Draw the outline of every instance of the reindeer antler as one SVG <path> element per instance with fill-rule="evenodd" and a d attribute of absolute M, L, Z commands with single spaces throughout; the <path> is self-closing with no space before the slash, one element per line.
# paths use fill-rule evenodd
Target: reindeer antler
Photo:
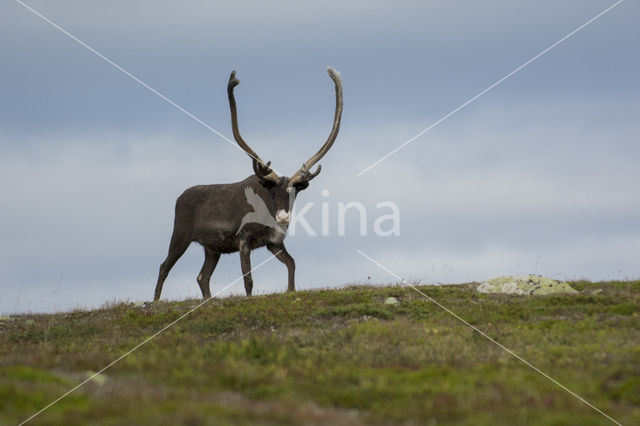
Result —
<path fill-rule="evenodd" d="M 265 163 L 249 146 L 242 137 L 239 130 L 237 115 L 237 109 L 234 94 L 234 88 L 240 83 L 236 76 L 236 71 L 232 71 L 229 80 L 227 89 L 230 107 L 233 133 L 235 139 L 238 144 L 252 159 L 253 167 L 254 171 L 258 178 L 276 183 L 280 182 L 280 177 L 269 167 L 271 162 Z"/>
<path fill-rule="evenodd" d="M 317 153 L 304 163 L 300 169 L 290 178 L 290 184 L 308 182 L 319 174 L 322 169 L 320 164 L 314 172 L 309 171 L 328 151 L 332 146 L 339 132 L 341 117 L 343 107 L 342 88 L 342 81 L 340 73 L 332 67 L 328 67 L 327 71 L 335 84 L 335 90 L 336 104 L 333 127 L 327 140 Z"/>

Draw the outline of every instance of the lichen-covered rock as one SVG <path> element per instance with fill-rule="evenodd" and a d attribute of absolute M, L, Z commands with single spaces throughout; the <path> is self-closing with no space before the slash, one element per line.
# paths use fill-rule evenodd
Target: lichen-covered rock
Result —
<path fill-rule="evenodd" d="M 400 302 L 397 298 L 393 297 L 388 297 L 385 301 L 385 305 L 395 305 L 400 303 Z"/>
<path fill-rule="evenodd" d="M 554 294 L 579 293 L 575 289 L 571 288 L 568 283 L 536 275 L 531 274 L 522 276 L 504 276 L 495 278 L 481 284 L 477 287 L 477 291 L 481 293 L 497 293 L 523 295 L 543 295 Z"/>

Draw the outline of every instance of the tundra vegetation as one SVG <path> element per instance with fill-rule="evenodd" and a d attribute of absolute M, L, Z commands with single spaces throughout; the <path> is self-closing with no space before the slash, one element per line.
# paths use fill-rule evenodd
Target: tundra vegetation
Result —
<path fill-rule="evenodd" d="M 186 424 L 190 425 L 269 424 L 472 424 L 609 425 L 610 421 L 407 287 L 395 286 L 349 286 L 339 289 L 213 299 L 33 420 L 38 425 Z M 640 424 L 640 281 L 602 282 L 569 282 L 580 293 L 539 297 L 477 293 L 474 284 L 419 287 L 423 291 L 623 424 Z M 17 424 L 193 307 L 202 300 L 140 304 L 114 302 L 97 310 L 81 310 L 45 315 L 27 314 L 0 318 L 0 424 Z M 400 303 L 384 304 L 392 296 Z"/>

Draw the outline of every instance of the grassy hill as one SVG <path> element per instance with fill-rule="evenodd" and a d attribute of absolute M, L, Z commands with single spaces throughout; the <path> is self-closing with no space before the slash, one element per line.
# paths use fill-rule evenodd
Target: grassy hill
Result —
<path fill-rule="evenodd" d="M 198 425 L 211 424 L 327 424 L 338 425 L 383 424 L 559 424 L 606 425 L 612 422 L 409 288 L 389 287 L 361 287 L 212 300 L 28 423 L 41 425 L 108 424 Z M 477 294 L 473 285 L 421 286 L 421 290 L 509 348 L 623 424 L 640 424 L 640 282 L 571 282 L 580 295 L 533 297 Z M 0 424 L 17 424 L 199 303 L 199 300 L 141 305 L 115 304 L 102 309 L 45 315 L 23 315 L 0 319 Z M 399 305 L 384 305 L 389 295 L 400 299 Z"/>

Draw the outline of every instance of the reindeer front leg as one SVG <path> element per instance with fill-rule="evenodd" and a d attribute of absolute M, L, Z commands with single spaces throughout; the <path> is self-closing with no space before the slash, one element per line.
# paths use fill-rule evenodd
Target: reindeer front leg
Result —
<path fill-rule="evenodd" d="M 252 294 L 253 282 L 252 278 L 251 273 L 250 249 L 245 242 L 240 242 L 239 253 L 240 251 L 241 268 L 243 275 L 244 280 L 244 284 L 247 296 L 251 296 Z"/>
<path fill-rule="evenodd" d="M 274 243 L 267 245 L 268 250 L 276 256 L 280 261 L 286 265 L 288 272 L 288 286 L 287 291 L 291 292 L 295 291 L 295 262 L 291 255 L 287 251 L 284 244 L 275 245 Z"/>

